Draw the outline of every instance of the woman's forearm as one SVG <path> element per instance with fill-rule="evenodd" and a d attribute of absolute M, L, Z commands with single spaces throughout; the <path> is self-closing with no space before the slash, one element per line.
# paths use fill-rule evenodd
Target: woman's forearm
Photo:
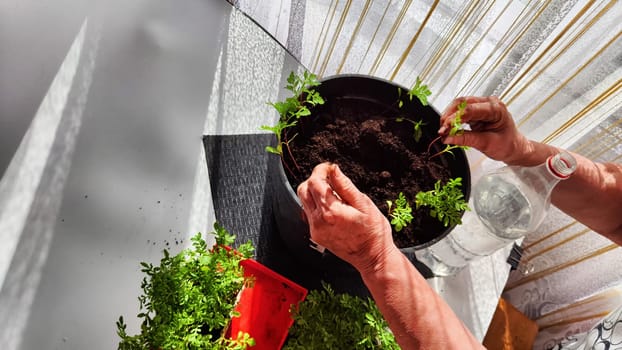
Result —
<path fill-rule="evenodd" d="M 552 203 L 561 210 L 592 229 L 622 246 L 622 164 L 602 163 L 595 162 L 578 154 L 570 152 L 577 161 L 577 168 L 573 175 L 568 179 L 560 182 L 555 188 L 552 194 Z M 542 163 L 550 156 L 562 151 L 552 146 L 533 141 L 528 141 L 520 152 L 512 159 L 506 162 L 511 165 L 534 166 Z"/>
<path fill-rule="evenodd" d="M 402 349 L 484 349 L 446 303 L 431 288 L 408 259 L 396 248 L 396 247 L 387 252 L 376 264 L 361 272 L 364 281 L 395 336 Z"/>

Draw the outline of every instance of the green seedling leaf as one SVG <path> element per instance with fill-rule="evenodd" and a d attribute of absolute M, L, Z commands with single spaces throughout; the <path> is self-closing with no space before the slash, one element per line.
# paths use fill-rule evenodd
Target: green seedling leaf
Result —
<path fill-rule="evenodd" d="M 458 105 L 455 118 L 451 121 L 451 127 L 449 132 L 449 136 L 461 135 L 464 132 L 462 120 L 462 116 L 464 115 L 467 105 L 466 99 L 464 100 Z M 457 149 L 469 150 L 468 146 L 451 145 L 446 145 L 443 150 L 431 156 L 430 156 L 429 160 L 444 153 L 449 153 L 455 157 L 455 156 L 452 150 Z M 428 146 L 428 152 L 433 142 L 440 139 L 440 136 L 436 139 Z"/>
<path fill-rule="evenodd" d="M 279 155 L 281 155 L 282 151 L 282 150 L 278 148 L 280 145 L 276 148 L 271 146 L 266 146 L 265 149 L 267 152 Z"/>
<path fill-rule="evenodd" d="M 449 132 L 449 136 L 459 135 L 463 133 L 462 117 L 464 114 L 467 104 L 466 100 L 464 100 L 458 105 L 456 115 L 454 119 L 451 124 L 451 128 Z"/>

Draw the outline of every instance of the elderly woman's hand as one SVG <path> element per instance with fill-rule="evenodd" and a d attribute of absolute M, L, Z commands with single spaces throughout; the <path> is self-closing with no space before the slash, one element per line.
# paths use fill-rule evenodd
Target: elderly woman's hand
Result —
<path fill-rule="evenodd" d="M 510 113 L 504 103 L 496 97 L 478 97 L 471 96 L 456 98 L 447 108 L 441 117 L 441 126 L 438 133 L 446 138 L 442 141 L 446 143 L 474 147 L 490 158 L 512 164 L 522 160 L 529 151 L 529 142 L 518 130 Z M 466 101 L 466 107 L 460 121 L 469 125 L 471 129 L 455 136 L 448 136 L 451 125 L 457 114 L 459 105 Z"/>
<path fill-rule="evenodd" d="M 380 257 L 393 249 L 397 249 L 392 240 L 390 224 L 386 218 L 366 195 L 360 192 L 349 179 L 342 172 L 336 164 L 322 163 L 314 168 L 312 175 L 298 187 L 298 193 L 303 205 L 303 209 L 309 224 L 311 237 L 316 242 L 324 246 L 337 256 L 351 264 L 360 271 L 368 269 L 378 269 L 376 265 Z"/>

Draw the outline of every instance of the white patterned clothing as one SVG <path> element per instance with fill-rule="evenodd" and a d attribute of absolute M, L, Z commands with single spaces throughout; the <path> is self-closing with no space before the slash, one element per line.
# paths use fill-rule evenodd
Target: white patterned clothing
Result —
<path fill-rule="evenodd" d="M 622 306 L 620 306 L 597 323 L 589 332 L 569 337 L 564 340 L 559 344 L 549 349 L 554 350 L 618 350 L 622 349 Z"/>

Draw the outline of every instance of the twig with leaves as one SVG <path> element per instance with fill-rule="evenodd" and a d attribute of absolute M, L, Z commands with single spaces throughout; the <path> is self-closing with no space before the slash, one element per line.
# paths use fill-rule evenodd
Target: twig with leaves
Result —
<path fill-rule="evenodd" d="M 427 106 L 428 104 L 428 98 L 431 94 L 431 92 L 428 86 L 424 84 L 423 84 L 422 80 L 418 77 L 417 76 L 415 84 L 411 90 L 408 93 L 410 99 L 412 102 L 413 97 L 417 97 L 423 106 Z"/>
<path fill-rule="evenodd" d="M 420 101 L 423 106 L 428 106 L 428 98 L 431 94 L 431 92 L 427 85 L 423 84 L 422 80 L 417 76 L 415 84 L 407 93 L 409 100 L 412 101 L 416 97 Z M 415 142 L 419 142 L 423 134 L 422 127 L 426 124 L 421 120 L 417 121 L 404 117 L 400 116 L 394 119 L 398 122 L 402 122 L 406 121 L 411 123 L 413 126 L 413 135 Z M 401 98 L 402 90 L 398 86 L 398 108 L 401 108 L 403 105 L 403 101 Z"/>
<path fill-rule="evenodd" d="M 311 112 L 310 108 L 325 103 L 324 99 L 314 88 L 320 85 L 315 74 L 305 71 L 302 76 L 296 74 L 292 71 L 287 79 L 286 89 L 291 91 L 292 95 L 283 101 L 275 102 L 267 102 L 280 114 L 277 123 L 273 126 L 262 125 L 261 129 L 274 133 L 276 137 L 277 141 L 276 147 L 266 146 L 265 150 L 283 157 L 283 150 L 286 148 L 295 166 L 298 167 L 289 147 L 289 143 L 294 139 L 296 135 L 294 135 L 288 139 L 285 130 L 296 125 L 302 117 L 309 116 Z M 291 169 L 288 169 L 292 175 Z"/>

